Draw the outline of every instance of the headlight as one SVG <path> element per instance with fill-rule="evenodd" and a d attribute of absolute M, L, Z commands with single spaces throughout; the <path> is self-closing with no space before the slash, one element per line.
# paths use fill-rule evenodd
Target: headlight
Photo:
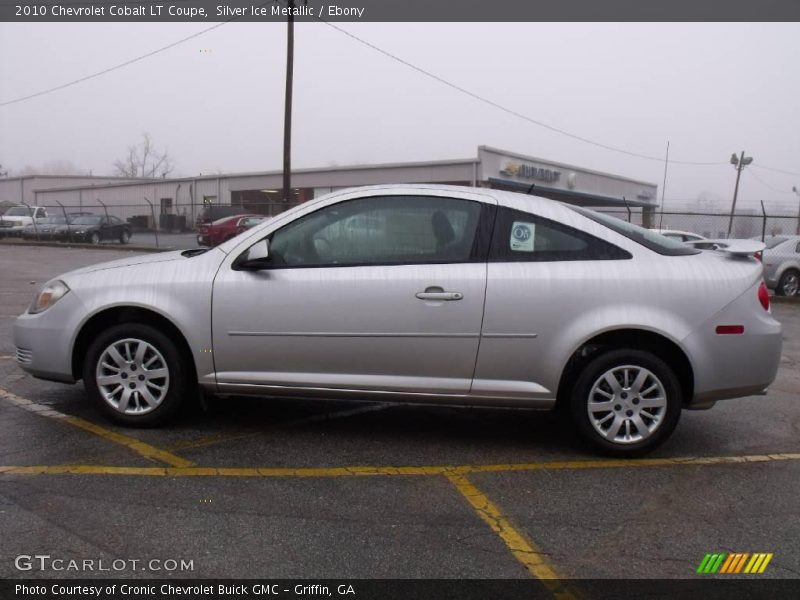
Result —
<path fill-rule="evenodd" d="M 61 281 L 56 280 L 46 284 L 36 296 L 28 309 L 29 314 L 36 314 L 44 311 L 53 305 L 69 291 L 68 286 Z"/>

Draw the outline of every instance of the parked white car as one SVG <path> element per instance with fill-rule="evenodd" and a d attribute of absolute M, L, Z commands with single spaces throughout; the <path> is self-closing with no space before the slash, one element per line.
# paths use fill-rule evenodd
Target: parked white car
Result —
<path fill-rule="evenodd" d="M 710 250 L 717 249 L 719 246 L 718 240 L 710 240 L 698 234 L 680 230 L 660 229 L 655 231 L 664 236 L 686 244 L 692 247 L 704 250 Z"/>
<path fill-rule="evenodd" d="M 786 296 L 794 296 L 800 294 L 800 236 L 777 236 L 766 240 L 767 248 L 764 252 L 765 279 L 768 286 L 773 289 L 777 295 Z"/>
<path fill-rule="evenodd" d="M 657 229 L 656 232 L 672 239 L 683 242 L 688 242 L 703 241 L 707 239 L 700 235 L 690 232 L 680 230 L 666 229 Z"/>
<path fill-rule="evenodd" d="M 19 205 L 11 207 L 2 215 L 0 215 L 0 234 L 5 235 L 20 235 L 27 225 L 34 225 L 34 220 L 38 223 L 48 216 L 45 207 Z"/>

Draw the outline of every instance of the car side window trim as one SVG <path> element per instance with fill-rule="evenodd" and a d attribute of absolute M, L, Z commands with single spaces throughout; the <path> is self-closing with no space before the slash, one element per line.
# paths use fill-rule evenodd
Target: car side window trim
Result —
<path fill-rule="evenodd" d="M 305 264 L 272 264 L 268 262 L 263 265 L 263 270 L 347 268 L 352 267 L 376 267 L 422 265 L 451 264 L 465 264 L 487 262 L 495 220 L 496 206 L 479 200 L 446 196 L 431 196 L 420 194 L 413 196 L 426 199 L 454 201 L 478 205 L 477 222 L 475 226 L 473 239 L 468 256 L 464 259 L 427 259 L 392 261 L 360 261 L 337 263 Z M 258 241 L 269 240 L 271 246 L 275 235 L 286 227 L 290 227 L 299 221 L 326 209 L 356 201 L 383 198 L 391 198 L 400 196 L 385 195 L 387 196 L 369 196 L 352 198 L 339 203 L 328 205 L 306 214 L 284 225 Z M 247 254 L 247 250 L 232 263 L 233 270 L 239 270 L 238 265 Z"/>

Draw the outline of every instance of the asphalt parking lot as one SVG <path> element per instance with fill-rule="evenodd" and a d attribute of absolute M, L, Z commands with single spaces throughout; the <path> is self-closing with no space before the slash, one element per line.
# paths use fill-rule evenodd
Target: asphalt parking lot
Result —
<path fill-rule="evenodd" d="M 46 554 L 67 559 L 165 559 L 193 561 L 192 571 L 150 572 L 132 568 L 111 574 L 138 577 L 480 578 L 694 578 L 705 553 L 773 553 L 764 574 L 713 577 L 799 578 L 800 566 L 800 304 L 773 303 L 773 313 L 784 325 L 784 351 L 778 377 L 768 395 L 724 402 L 709 411 L 684 412 L 674 436 L 654 454 L 637 461 L 608 460 L 592 454 L 555 415 L 535 412 L 319 401 L 229 398 L 192 411 L 171 429 L 129 430 L 106 424 L 83 400 L 83 387 L 36 381 L 15 366 L 11 328 L 14 317 L 25 309 L 38 285 L 68 269 L 129 255 L 123 251 L 37 247 L 0 247 L 0 552 L 0 577 L 81 577 L 86 572 L 21 571 L 14 565 L 17 555 Z"/>

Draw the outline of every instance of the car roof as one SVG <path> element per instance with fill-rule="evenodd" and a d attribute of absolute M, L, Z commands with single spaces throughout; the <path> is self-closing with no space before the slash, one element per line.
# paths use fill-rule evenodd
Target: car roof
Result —
<path fill-rule="evenodd" d="M 263 217 L 263 215 L 252 214 L 248 213 L 242 213 L 244 214 L 239 214 L 227 216 L 216 220 L 211 223 L 212 225 L 216 225 L 231 221 L 235 219 L 237 220 L 241 218 Z"/>

